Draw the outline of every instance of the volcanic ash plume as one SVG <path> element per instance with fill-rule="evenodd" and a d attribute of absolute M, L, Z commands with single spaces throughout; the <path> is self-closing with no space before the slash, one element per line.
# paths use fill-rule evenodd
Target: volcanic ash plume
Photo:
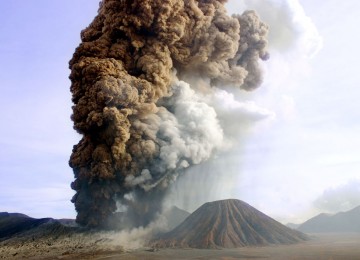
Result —
<path fill-rule="evenodd" d="M 76 192 L 72 200 L 78 213 L 76 222 L 90 227 L 105 226 L 108 220 L 119 207 L 125 209 L 132 226 L 147 226 L 161 209 L 162 201 L 170 184 L 189 167 L 207 160 L 215 153 L 223 149 L 228 139 L 226 131 L 212 102 L 223 86 L 234 86 L 246 90 L 252 90 L 261 83 L 261 71 L 258 64 L 259 59 L 267 59 L 266 44 L 267 26 L 261 22 L 254 11 L 247 11 L 242 14 L 231 17 L 226 13 L 223 0 L 132 0 L 102 0 L 95 20 L 81 33 L 82 42 L 75 52 L 70 62 L 74 128 L 84 137 L 74 146 L 70 161 L 75 177 L 72 187 Z M 189 85 L 184 80 L 190 78 L 202 83 Z"/>

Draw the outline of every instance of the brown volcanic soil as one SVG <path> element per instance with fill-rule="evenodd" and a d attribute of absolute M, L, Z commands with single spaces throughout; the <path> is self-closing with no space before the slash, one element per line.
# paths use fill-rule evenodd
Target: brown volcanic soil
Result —
<path fill-rule="evenodd" d="M 158 239 L 152 242 L 152 246 L 157 247 L 199 248 L 234 248 L 248 246 L 261 246 L 273 244 L 291 244 L 306 240 L 307 236 L 300 232 L 291 229 L 274 220 L 241 200 L 230 199 L 206 203 L 189 216 L 183 223 L 173 230 L 167 233 L 160 235 Z"/>
<path fill-rule="evenodd" d="M 170 259 L 175 260 L 197 260 L 201 259 L 214 260 L 233 260 L 237 259 L 250 260 L 258 259 L 279 260 L 349 260 L 360 259 L 360 233 L 342 234 L 337 233 L 333 234 L 317 234 L 310 240 L 300 243 L 289 245 L 276 245 L 260 247 L 245 247 L 229 249 L 170 249 L 150 250 L 147 248 L 140 248 L 135 250 L 107 249 L 95 243 L 79 243 L 79 240 L 75 237 L 60 240 L 58 243 L 50 245 L 37 241 L 25 243 L 9 244 L 5 245 L 0 242 L 0 259 L 31 259 L 38 260 L 67 259 L 119 260 L 139 259 L 158 260 L 166 260 Z"/>

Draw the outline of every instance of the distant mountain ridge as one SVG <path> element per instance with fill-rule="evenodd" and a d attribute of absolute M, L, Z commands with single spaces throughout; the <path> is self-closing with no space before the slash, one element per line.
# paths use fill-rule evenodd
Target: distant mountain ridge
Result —
<path fill-rule="evenodd" d="M 360 232 L 360 206 L 346 212 L 340 212 L 333 215 L 322 213 L 308 220 L 299 226 L 298 230 L 302 232 L 310 233 L 343 232 Z"/>
<path fill-rule="evenodd" d="M 164 215 L 165 219 L 166 219 L 169 230 L 171 230 L 173 229 L 183 222 L 190 214 L 190 213 L 186 211 L 175 206 L 174 206 L 169 209 L 170 210 L 165 211 L 163 215 Z"/>
<path fill-rule="evenodd" d="M 161 235 L 151 243 L 152 246 L 157 247 L 201 248 L 233 248 L 247 246 L 259 246 L 273 244 L 291 244 L 306 240 L 307 236 L 302 233 L 287 227 L 278 222 L 244 202 L 239 200 L 231 199 L 205 203 L 189 216 L 177 227 L 171 231 Z"/>
<path fill-rule="evenodd" d="M 293 229 L 298 229 L 298 227 L 302 224 L 288 223 L 287 222 L 286 226 Z"/>

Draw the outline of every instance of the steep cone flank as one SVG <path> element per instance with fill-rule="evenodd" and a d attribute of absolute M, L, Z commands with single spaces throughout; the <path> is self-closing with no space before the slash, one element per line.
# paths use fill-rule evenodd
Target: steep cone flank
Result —
<path fill-rule="evenodd" d="M 173 230 L 160 236 L 153 244 L 156 247 L 182 247 L 205 248 L 215 248 L 219 247 L 232 248 L 246 246 L 255 246 L 271 244 L 290 244 L 306 240 L 306 235 L 288 228 L 259 211 L 246 203 L 239 200 L 232 199 L 230 200 L 224 200 L 206 203 L 189 216 L 183 223 Z"/>

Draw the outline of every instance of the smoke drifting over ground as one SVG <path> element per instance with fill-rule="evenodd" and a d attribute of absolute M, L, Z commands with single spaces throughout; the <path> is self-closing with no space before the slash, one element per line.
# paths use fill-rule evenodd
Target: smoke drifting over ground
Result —
<path fill-rule="evenodd" d="M 212 0 L 167 1 L 153 0 L 144 1 L 102 0 L 95 20 L 81 33 L 82 42 L 76 50 L 70 63 L 71 73 L 74 128 L 83 136 L 79 144 L 75 145 L 70 160 L 76 180 L 71 184 L 76 193 L 72 200 L 78 213 L 76 222 L 90 227 L 105 226 L 109 218 L 116 210 L 125 209 L 131 226 L 147 226 L 161 210 L 163 199 L 171 184 L 190 167 L 209 160 L 213 155 L 228 148 L 236 135 L 235 120 L 239 129 L 249 116 L 256 119 L 266 117 L 268 113 L 249 103 L 241 103 L 225 90 L 229 87 L 251 90 L 259 86 L 262 79 L 258 61 L 267 59 L 266 45 L 267 26 L 261 22 L 253 10 L 232 17 L 227 14 L 224 5 L 226 1 Z"/>

